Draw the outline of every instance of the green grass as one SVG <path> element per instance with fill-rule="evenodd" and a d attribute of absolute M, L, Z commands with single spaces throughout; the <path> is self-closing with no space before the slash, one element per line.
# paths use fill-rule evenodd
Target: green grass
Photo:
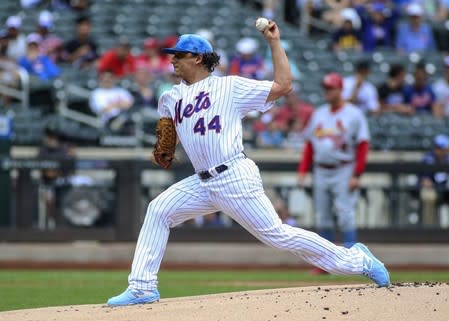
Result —
<path fill-rule="evenodd" d="M 0 270 L 0 311 L 29 308 L 65 305 L 90 304 L 101 304 L 106 302 L 107 298 L 124 290 L 127 285 L 127 277 L 128 271 L 105 271 L 29 270 Z M 302 284 L 315 285 L 334 283 L 369 283 L 367 279 L 361 277 L 325 276 L 312 276 L 306 271 L 283 270 L 279 271 L 252 271 L 162 271 L 159 276 L 159 289 L 163 298 L 237 291 L 297 286 Z M 415 272 L 393 272 L 391 276 L 393 282 L 417 282 L 432 281 L 449 282 L 449 272 L 441 271 L 435 271 L 427 272 L 417 271 Z"/>

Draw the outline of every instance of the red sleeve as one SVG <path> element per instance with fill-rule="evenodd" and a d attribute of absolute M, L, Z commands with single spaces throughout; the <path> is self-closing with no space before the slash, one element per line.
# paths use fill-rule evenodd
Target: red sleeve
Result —
<path fill-rule="evenodd" d="M 313 147 L 310 141 L 307 141 L 303 151 L 302 160 L 299 164 L 297 169 L 299 173 L 305 173 L 309 171 L 312 166 L 313 156 Z"/>
<path fill-rule="evenodd" d="M 362 141 L 357 145 L 356 150 L 356 155 L 354 173 L 357 176 L 359 176 L 364 172 L 366 163 L 367 156 L 369 148 L 369 144 L 368 141 Z"/>
<path fill-rule="evenodd" d="M 128 55 L 127 59 L 127 63 L 126 70 L 124 70 L 124 74 L 125 76 L 127 75 L 134 74 L 136 70 L 136 57 L 132 55 Z"/>
<path fill-rule="evenodd" d="M 110 52 L 106 52 L 103 56 L 100 57 L 97 69 L 98 69 L 98 72 L 101 72 L 105 70 L 110 68 L 112 57 Z"/>
<path fill-rule="evenodd" d="M 232 75 L 238 75 L 239 73 L 239 60 L 234 58 L 234 59 L 231 60 L 231 62 L 229 70 L 229 74 Z"/>

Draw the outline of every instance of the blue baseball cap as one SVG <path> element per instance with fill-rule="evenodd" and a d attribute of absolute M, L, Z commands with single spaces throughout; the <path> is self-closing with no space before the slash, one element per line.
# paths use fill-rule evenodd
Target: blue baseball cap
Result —
<path fill-rule="evenodd" d="M 212 45 L 204 38 L 198 35 L 194 34 L 185 34 L 180 36 L 174 48 L 162 48 L 163 53 L 174 54 L 177 52 L 183 52 L 197 54 L 201 54 L 212 53 L 213 51 Z"/>
<path fill-rule="evenodd" d="M 381 13 L 385 11 L 386 7 L 383 3 L 377 2 L 376 2 L 372 4 L 372 7 L 373 11 L 377 12 L 381 12 Z"/>
<path fill-rule="evenodd" d="M 434 145 L 435 147 L 444 149 L 449 148 L 449 137 L 445 135 L 441 134 L 439 135 L 437 135 L 434 139 Z"/>

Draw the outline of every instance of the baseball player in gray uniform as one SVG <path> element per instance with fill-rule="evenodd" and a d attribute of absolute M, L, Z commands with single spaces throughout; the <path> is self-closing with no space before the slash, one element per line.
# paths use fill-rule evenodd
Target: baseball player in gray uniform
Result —
<path fill-rule="evenodd" d="M 289 251 L 310 263 L 334 274 L 365 275 L 380 286 L 388 286 L 390 282 L 387 268 L 362 244 L 357 244 L 349 249 L 337 246 L 315 233 L 283 224 L 264 191 L 260 174 L 257 165 L 243 153 L 241 118 L 253 110 L 264 112 L 272 107 L 274 101 L 291 90 L 292 80 L 288 59 L 280 42 L 280 32 L 275 22 L 271 21 L 263 34 L 271 50 L 274 69 L 274 81 L 253 80 L 236 76 L 217 77 L 210 74 L 219 62 L 219 57 L 214 51 L 210 43 L 200 36 L 192 34 L 182 35 L 174 48 L 164 48 L 165 52 L 173 55 L 172 62 L 175 72 L 183 81 L 160 97 L 158 108 L 161 117 L 170 117 L 175 122 L 177 135 L 195 170 L 194 174 L 174 184 L 150 202 L 137 243 L 126 290 L 107 301 L 108 306 L 117 306 L 155 302 L 160 299 L 157 277 L 171 228 L 197 216 L 219 211 L 228 215 L 265 244 L 281 250 Z"/>
<path fill-rule="evenodd" d="M 305 131 L 306 143 L 304 149 L 302 160 L 299 165 L 299 181 L 302 185 L 305 175 L 313 163 L 313 187 L 314 203 L 316 214 L 316 227 L 319 234 L 330 241 L 335 241 L 335 219 L 342 236 L 344 246 L 350 248 L 356 241 L 356 232 L 355 213 L 359 192 L 359 179 L 364 170 L 369 146 L 369 131 L 367 121 L 361 109 L 350 103 L 344 101 L 342 97 L 343 81 L 342 77 L 336 73 L 330 73 L 323 78 L 322 85 L 327 103 L 315 111 Z"/>

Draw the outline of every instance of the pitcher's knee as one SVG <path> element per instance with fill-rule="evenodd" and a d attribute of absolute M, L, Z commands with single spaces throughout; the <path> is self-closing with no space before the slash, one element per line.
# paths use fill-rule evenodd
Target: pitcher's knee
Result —
<path fill-rule="evenodd" d="M 291 250 L 294 246 L 293 238 L 294 236 L 281 227 L 274 230 L 260 232 L 258 237 L 262 242 L 271 247 L 282 250 Z"/>
<path fill-rule="evenodd" d="M 152 200 L 148 205 L 145 217 L 145 221 L 144 224 L 151 224 L 155 222 L 163 222 L 163 223 L 168 225 L 168 215 L 167 211 L 162 210 L 165 208 L 157 199 Z"/>

